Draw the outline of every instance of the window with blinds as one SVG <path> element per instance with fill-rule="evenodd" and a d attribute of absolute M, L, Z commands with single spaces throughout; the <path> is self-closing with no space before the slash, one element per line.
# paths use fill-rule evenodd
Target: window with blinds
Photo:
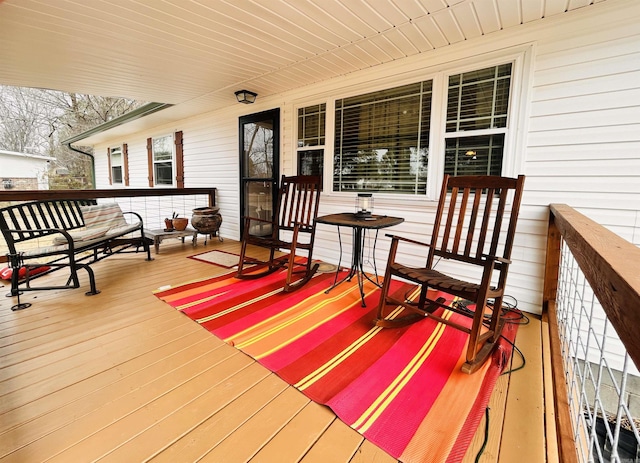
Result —
<path fill-rule="evenodd" d="M 173 185 L 174 143 L 174 139 L 172 135 L 168 135 L 163 137 L 153 138 L 152 145 L 153 158 L 154 178 L 156 185 L 170 186 Z"/>
<path fill-rule="evenodd" d="M 426 194 L 428 154 L 432 94 L 432 82 L 431 80 L 337 100 L 335 108 L 335 143 L 333 173 L 333 191 L 377 191 L 408 194 Z"/>
<path fill-rule="evenodd" d="M 445 173 L 452 175 L 501 175 L 505 140 L 508 124 L 509 99 L 513 64 L 509 63 L 479 70 L 453 75 L 449 77 L 445 142 Z"/>
<path fill-rule="evenodd" d="M 122 146 L 115 147 L 109 148 L 110 161 L 111 171 L 111 180 L 112 184 L 123 184 L 123 165 Z"/>

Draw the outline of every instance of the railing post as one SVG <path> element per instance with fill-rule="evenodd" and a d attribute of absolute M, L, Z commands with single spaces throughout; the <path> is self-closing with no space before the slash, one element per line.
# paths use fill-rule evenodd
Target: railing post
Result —
<path fill-rule="evenodd" d="M 557 293 L 560 262 L 561 237 L 560 232 L 556 226 L 553 213 L 550 210 L 547 237 L 546 256 L 543 293 L 543 311 L 547 312 L 550 301 L 555 301 Z"/>
<path fill-rule="evenodd" d="M 564 463 L 577 463 L 578 460 L 568 395 L 568 390 L 566 379 L 562 374 L 564 370 L 556 308 L 556 302 L 561 255 L 561 234 L 556 225 L 553 213 L 550 209 L 547 237 L 546 257 L 543 292 L 543 312 L 542 317 L 549 329 L 553 383 L 555 388 L 554 393 L 555 420 L 559 459 Z"/>

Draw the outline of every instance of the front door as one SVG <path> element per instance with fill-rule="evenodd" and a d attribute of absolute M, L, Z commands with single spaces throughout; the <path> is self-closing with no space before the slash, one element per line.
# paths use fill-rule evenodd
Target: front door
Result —
<path fill-rule="evenodd" d="M 277 197 L 279 162 L 279 108 L 246 116 L 239 118 L 240 176 L 240 217 L 256 217 L 271 221 Z M 264 236 L 271 233 L 271 226 L 266 224 L 253 223 L 249 232 L 254 235 Z M 240 226 L 242 235 L 244 231 L 244 220 L 242 220 Z"/>

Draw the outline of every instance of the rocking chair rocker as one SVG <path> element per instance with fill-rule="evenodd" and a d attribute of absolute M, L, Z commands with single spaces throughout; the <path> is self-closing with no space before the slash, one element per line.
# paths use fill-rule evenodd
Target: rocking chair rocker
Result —
<path fill-rule="evenodd" d="M 236 278 L 247 279 L 258 278 L 269 274 L 281 268 L 288 267 L 284 291 L 291 292 L 301 287 L 312 278 L 320 265 L 312 262 L 312 256 L 320 194 L 321 178 L 317 176 L 299 176 L 285 177 L 283 174 L 278 195 L 277 209 L 272 219 L 268 220 L 252 217 L 245 217 L 242 243 L 237 274 Z M 269 260 L 261 261 L 246 256 L 248 244 L 269 249 Z M 256 223 L 271 226 L 271 234 L 266 236 L 255 236 L 250 233 L 252 224 Z M 295 264 L 297 249 L 305 250 L 307 254 L 306 264 Z M 276 258 L 276 251 L 285 250 L 289 253 Z M 294 281 L 294 274 L 303 273 L 301 278 Z M 267 268 L 263 271 L 256 270 L 262 266 Z M 257 264 L 256 266 L 244 267 L 248 264 Z M 293 270 L 296 266 L 302 270 Z"/>
<path fill-rule="evenodd" d="M 523 174 L 516 179 L 496 176 L 469 176 L 451 177 L 445 175 L 439 200 L 430 244 L 391 235 L 392 241 L 380 301 L 377 312 L 376 325 L 387 328 L 403 326 L 429 317 L 470 334 L 463 372 L 472 373 L 478 370 L 489 357 L 499 338 L 505 321 L 502 311 L 502 304 L 516 226 L 524 183 Z M 400 241 L 428 247 L 426 267 L 413 267 L 395 261 Z M 455 261 L 461 265 L 473 266 L 481 276 L 474 281 L 464 281 L 434 269 L 441 259 Z M 390 281 L 394 276 L 420 285 L 420 295 L 418 301 L 398 300 L 389 295 Z M 472 317 L 471 327 L 450 321 L 434 313 L 439 307 Z M 432 300 L 427 297 L 428 288 L 447 293 L 465 300 L 457 304 L 446 305 L 443 298 Z M 405 308 L 409 314 L 394 318 L 384 314 L 386 305 Z M 475 304 L 475 309 L 470 310 L 465 306 Z M 505 228 L 503 224 L 504 216 L 508 215 Z M 492 212 L 492 206 L 496 201 L 497 209 Z M 511 203 L 507 197 L 513 192 Z M 497 279 L 493 274 L 496 270 Z"/>

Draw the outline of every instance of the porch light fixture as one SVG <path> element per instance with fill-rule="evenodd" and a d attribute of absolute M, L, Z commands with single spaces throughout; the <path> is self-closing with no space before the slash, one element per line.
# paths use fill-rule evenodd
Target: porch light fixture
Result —
<path fill-rule="evenodd" d="M 258 94 L 247 90 L 240 90 L 235 92 L 235 95 L 239 103 L 250 104 L 254 103 L 256 99 L 257 95 Z"/>
<path fill-rule="evenodd" d="M 373 207 L 373 197 L 371 193 L 358 193 L 355 206 L 357 211 L 355 213 L 356 217 L 363 218 L 369 217 L 372 215 Z"/>

